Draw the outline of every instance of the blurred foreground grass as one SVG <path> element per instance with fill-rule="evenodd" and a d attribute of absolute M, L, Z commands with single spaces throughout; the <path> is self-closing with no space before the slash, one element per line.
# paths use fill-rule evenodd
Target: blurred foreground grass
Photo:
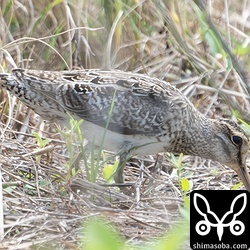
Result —
<path fill-rule="evenodd" d="M 126 243 L 125 239 L 117 233 L 117 231 L 114 226 L 111 226 L 108 222 L 101 218 L 94 219 L 89 221 L 84 225 L 83 235 L 82 238 L 81 249 L 88 250 L 94 250 L 98 249 L 103 250 L 147 250 L 151 249 L 156 250 L 172 250 L 187 249 L 188 245 L 189 233 L 190 230 L 189 225 L 189 220 L 187 217 L 180 222 L 173 226 L 174 227 L 170 230 L 163 236 L 157 240 L 153 241 L 146 241 L 142 244 Z"/>

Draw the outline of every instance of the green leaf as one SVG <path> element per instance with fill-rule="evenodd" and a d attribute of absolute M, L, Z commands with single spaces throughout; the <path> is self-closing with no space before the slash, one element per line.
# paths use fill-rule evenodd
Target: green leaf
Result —
<path fill-rule="evenodd" d="M 111 165 L 108 165 L 104 166 L 103 171 L 103 177 L 106 181 L 107 182 L 109 183 L 113 181 L 113 176 L 116 171 L 119 164 L 119 161 L 116 161 L 115 164 Z"/>
<path fill-rule="evenodd" d="M 124 243 L 123 241 L 116 231 L 110 226 L 104 220 L 100 218 L 92 220 L 91 220 L 84 225 L 85 230 L 84 234 L 86 238 L 86 239 L 82 247 L 82 249 L 87 250 L 95 250 L 99 249 L 104 250 L 120 250 L 124 249 Z"/>
<path fill-rule="evenodd" d="M 153 248 L 156 250 L 178 250 L 183 249 L 184 242 L 188 240 L 190 227 L 189 226 L 189 222 L 186 220 L 177 225 L 168 233 L 166 238 L 161 239 L 160 243 Z"/>
<path fill-rule="evenodd" d="M 4 194 L 6 192 L 7 193 L 11 193 L 18 187 L 16 186 L 9 186 L 3 189 Z"/>
<path fill-rule="evenodd" d="M 49 182 L 46 180 L 43 179 L 39 181 L 39 184 L 42 186 L 48 186 Z"/>
<path fill-rule="evenodd" d="M 235 190 L 237 190 L 244 185 L 242 184 L 244 183 L 240 182 L 236 184 L 230 189 Z"/>
<path fill-rule="evenodd" d="M 49 143 L 51 142 L 51 139 L 45 139 L 47 138 L 43 139 L 37 132 L 32 132 L 32 133 L 36 138 L 40 147 L 43 148 Z"/>
<path fill-rule="evenodd" d="M 210 27 L 209 22 L 208 24 L 206 13 L 203 12 L 197 5 L 193 3 L 192 5 L 196 13 L 198 20 L 200 24 L 201 30 L 203 34 L 205 39 L 209 45 L 209 46 L 211 50 L 214 54 L 223 54 L 223 50 L 222 45 L 219 39 L 214 31 Z"/>
<path fill-rule="evenodd" d="M 188 192 L 192 187 L 192 182 L 187 179 L 188 178 L 183 178 L 181 181 L 182 188 L 184 192 Z"/>
<path fill-rule="evenodd" d="M 182 166 L 183 153 L 181 153 L 178 158 L 177 165 L 178 163 L 178 168 L 181 168 Z"/>

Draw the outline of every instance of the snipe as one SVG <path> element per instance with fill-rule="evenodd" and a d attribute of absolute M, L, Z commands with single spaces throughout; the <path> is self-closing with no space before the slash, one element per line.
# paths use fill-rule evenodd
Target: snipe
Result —
<path fill-rule="evenodd" d="M 67 112 L 77 119 L 84 119 L 82 130 L 86 138 L 91 142 L 100 145 L 108 119 L 109 121 L 104 142 L 104 149 L 116 152 L 120 155 L 121 161 L 116 177 L 117 182 L 123 182 L 122 177 L 124 162 L 133 155 L 147 155 L 165 151 L 198 156 L 216 161 L 228 166 L 234 170 L 242 180 L 246 188 L 250 193 L 250 180 L 247 170 L 246 161 L 249 144 L 249 139 L 242 129 L 233 121 L 224 119 L 216 120 L 207 118 L 195 109 L 191 102 L 178 90 L 166 82 L 143 75 L 118 71 L 85 70 L 56 72 L 18 69 L 14 69 L 11 74 L 0 73 L 0 85 L 5 88 L 46 120 L 63 124 L 68 123 L 69 119 Z"/>

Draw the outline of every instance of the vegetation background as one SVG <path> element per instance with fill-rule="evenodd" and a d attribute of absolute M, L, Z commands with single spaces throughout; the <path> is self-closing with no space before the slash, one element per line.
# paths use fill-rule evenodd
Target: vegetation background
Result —
<path fill-rule="evenodd" d="M 0 197 L 0 231 L 1 238 L 0 249 L 148 249 L 188 249 L 188 193 L 194 189 L 237 189 L 242 187 L 238 179 L 231 170 L 214 162 L 188 156 L 175 156 L 167 153 L 143 158 L 135 158 L 127 163 L 126 180 L 139 184 L 140 190 L 127 195 L 115 187 L 100 186 L 106 182 L 100 167 L 104 167 L 104 175 L 114 166 L 116 160 L 98 150 L 97 157 L 93 152 L 82 160 L 77 156 L 84 151 L 84 136 L 79 131 L 79 124 L 73 121 L 70 129 L 59 128 L 55 125 L 46 123 L 32 111 L 2 89 L 0 93 L 1 135 L 1 143 L 0 168 L 3 182 Z M 202 113 L 214 118 L 223 117 L 242 120 L 245 129 L 250 121 L 249 110 L 249 61 L 250 0 L 210 0 L 204 1 L 178 0 L 95 0 L 45 0 L 41 1 L 29 0 L 1 0 L 0 5 L 0 61 L 2 72 L 8 72 L 15 67 L 29 68 L 45 70 L 65 70 L 85 68 L 117 69 L 142 73 L 170 82 L 182 91 Z M 143 175 L 138 172 L 144 166 Z"/>

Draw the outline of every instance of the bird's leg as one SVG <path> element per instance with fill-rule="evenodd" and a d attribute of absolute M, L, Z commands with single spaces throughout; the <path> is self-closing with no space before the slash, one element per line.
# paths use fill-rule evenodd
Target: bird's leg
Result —
<path fill-rule="evenodd" d="M 123 184 L 124 182 L 123 174 L 124 168 L 126 164 L 126 163 L 131 157 L 132 156 L 128 153 L 124 153 L 120 155 L 119 163 L 116 171 L 114 175 L 114 179 L 116 184 Z"/>
<path fill-rule="evenodd" d="M 146 145 L 148 144 L 132 146 L 128 142 L 127 146 L 125 142 L 122 148 L 123 148 L 119 154 L 120 155 L 120 159 L 119 164 L 116 171 L 114 175 L 114 179 L 116 184 L 123 184 L 118 186 L 131 186 L 131 184 L 125 184 L 122 183 L 124 183 L 123 176 L 123 172 L 126 162 L 134 155 L 134 151 L 139 147 L 141 147 Z"/>
<path fill-rule="evenodd" d="M 120 155 L 119 163 L 116 172 L 114 174 L 114 179 L 116 184 L 123 184 L 119 186 L 126 186 L 128 185 L 124 185 L 124 181 L 123 174 L 124 168 L 126 164 L 126 163 L 133 155 L 132 151 L 133 151 L 131 147 L 128 148 L 125 146 L 122 151 L 119 155 Z"/>
<path fill-rule="evenodd" d="M 115 171 L 114 175 L 114 179 L 116 184 L 120 184 L 124 183 L 123 175 L 124 167 L 126 162 L 122 162 L 121 159 L 121 157 L 119 163 L 119 164 L 116 171 Z"/>

